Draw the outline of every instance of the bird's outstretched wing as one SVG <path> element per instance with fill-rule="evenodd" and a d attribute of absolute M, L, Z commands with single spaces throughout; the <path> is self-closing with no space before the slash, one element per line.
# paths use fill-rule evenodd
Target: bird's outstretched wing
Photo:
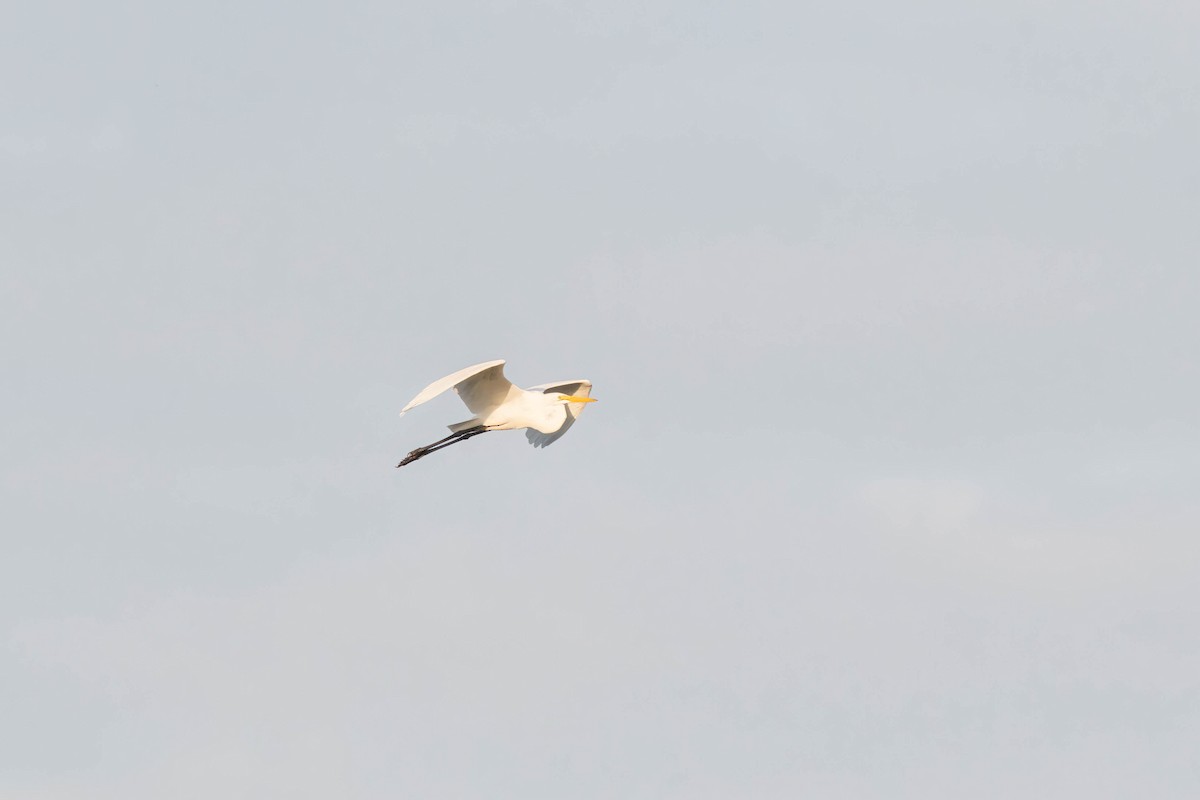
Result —
<path fill-rule="evenodd" d="M 401 416 L 414 407 L 424 403 L 454 387 L 472 413 L 478 414 L 490 407 L 499 404 L 514 387 L 503 375 L 504 360 L 495 360 L 468 367 L 440 379 L 429 385 L 400 411 Z"/>
<path fill-rule="evenodd" d="M 566 408 L 566 418 L 561 427 L 552 433 L 546 434 L 530 428 L 526 430 L 526 436 L 529 442 L 535 447 L 545 447 L 557 440 L 566 432 L 588 403 L 567 403 Z M 580 379 L 576 380 L 550 383 L 529 387 L 528 391 L 542 392 L 547 394 L 556 393 L 573 396 L 589 397 L 592 386 L 591 381 Z"/>

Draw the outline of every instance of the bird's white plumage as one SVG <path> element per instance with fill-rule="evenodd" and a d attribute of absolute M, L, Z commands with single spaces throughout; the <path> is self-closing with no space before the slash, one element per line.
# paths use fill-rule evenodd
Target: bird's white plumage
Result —
<path fill-rule="evenodd" d="M 567 412 L 566 417 L 561 426 L 555 431 L 551 433 L 544 433 L 531 428 L 526 430 L 526 438 L 535 448 L 548 446 L 562 436 L 571 426 L 588 403 L 567 403 L 565 407 Z M 582 379 L 567 381 L 555 382 L 529 387 L 529 391 L 539 391 L 544 394 L 555 393 L 572 396 L 590 397 L 592 385 L 590 381 Z"/>
<path fill-rule="evenodd" d="M 499 363 L 475 373 L 469 378 L 455 385 L 455 391 L 470 411 L 478 416 L 485 415 L 491 410 L 513 401 L 522 390 L 512 384 L 503 374 L 504 360 Z"/>
<path fill-rule="evenodd" d="M 430 400 L 451 388 L 475 375 L 491 369 L 499 368 L 501 379 L 503 366 L 506 362 L 502 360 L 495 360 L 465 368 L 432 383 L 424 389 L 399 412 L 401 416 L 413 408 Z"/>
<path fill-rule="evenodd" d="M 561 437 L 579 415 L 588 402 L 571 402 L 570 397 L 590 398 L 591 382 L 581 379 L 542 384 L 526 389 L 517 388 L 503 374 L 505 360 L 494 360 L 465 368 L 430 384 L 402 409 L 401 415 L 452 388 L 475 416 L 469 420 L 449 426 L 454 433 L 477 427 L 493 430 L 527 429 L 527 438 L 536 447 L 544 447 Z"/>

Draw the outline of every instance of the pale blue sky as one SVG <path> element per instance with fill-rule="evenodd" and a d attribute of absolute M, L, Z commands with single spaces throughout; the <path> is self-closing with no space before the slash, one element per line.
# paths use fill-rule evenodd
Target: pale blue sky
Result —
<path fill-rule="evenodd" d="M 0 429 L 0 798 L 822 798 L 1195 797 L 1200 790 L 1199 381 L 1197 370 L 1200 228 L 1200 11 L 1175 3 L 606 3 L 512 2 L 435 4 L 29 4 L 9 14 L 0 37 L 0 393 L 5 411 Z M 483 436 L 396 472 L 398 458 L 464 415 L 452 396 L 395 417 L 420 387 L 458 368 L 498 357 L 518 384 L 588 376 L 599 400 L 559 443 L 535 452 L 518 433 Z"/>

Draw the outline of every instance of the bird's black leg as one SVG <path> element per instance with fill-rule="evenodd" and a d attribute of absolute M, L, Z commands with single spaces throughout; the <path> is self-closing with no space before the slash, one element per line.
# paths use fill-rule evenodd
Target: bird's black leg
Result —
<path fill-rule="evenodd" d="M 451 434 L 429 445 L 417 448 L 416 450 L 427 450 L 431 448 L 461 437 L 465 431 L 459 431 Z"/>
<path fill-rule="evenodd" d="M 459 438 L 463 432 L 456 432 L 429 445 L 416 448 L 408 453 L 408 454 L 401 463 L 396 466 L 399 467 L 416 460 L 429 452 L 432 448 Z"/>
<path fill-rule="evenodd" d="M 460 436 L 452 441 L 442 444 L 428 446 L 423 449 L 425 454 L 440 450 L 486 432 L 489 430 L 480 425 L 478 429 L 472 429 L 462 432 Z"/>
<path fill-rule="evenodd" d="M 479 425 L 450 435 L 429 445 L 419 447 L 410 452 L 397 466 L 397 468 L 404 466 L 430 453 L 444 448 L 488 431 L 485 426 Z"/>

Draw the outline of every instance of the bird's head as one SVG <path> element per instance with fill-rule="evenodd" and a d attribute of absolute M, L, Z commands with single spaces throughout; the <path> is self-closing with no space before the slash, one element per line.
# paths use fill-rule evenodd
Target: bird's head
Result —
<path fill-rule="evenodd" d="M 569 403 L 584 403 L 597 402 L 596 398 L 581 396 L 566 395 L 560 394 L 558 398 L 558 402 Z"/>

